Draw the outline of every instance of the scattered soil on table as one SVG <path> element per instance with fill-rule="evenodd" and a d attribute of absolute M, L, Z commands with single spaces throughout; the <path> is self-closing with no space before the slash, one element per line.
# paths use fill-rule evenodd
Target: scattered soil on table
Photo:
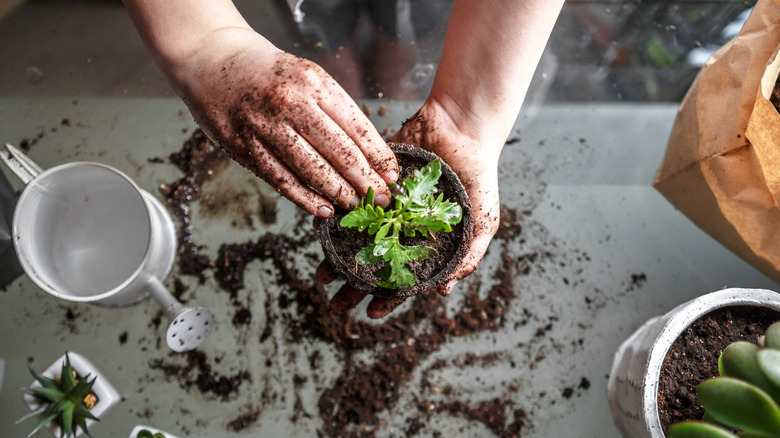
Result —
<path fill-rule="evenodd" d="M 733 342 L 742 341 L 756 343 L 759 338 L 773 322 L 780 320 L 780 313 L 771 309 L 748 306 L 733 306 L 715 310 L 703 316 L 686 329 L 673 344 L 663 363 L 659 380 L 658 405 L 661 422 L 665 431 L 673 424 L 686 420 L 700 420 L 705 412 L 696 398 L 695 387 L 706 379 L 718 376 L 718 359 L 724 348 Z"/>
<path fill-rule="evenodd" d="M 286 334 L 285 342 L 311 346 L 304 362 L 310 365 L 310 376 L 296 374 L 291 384 L 295 392 L 291 421 L 311 418 L 298 391 L 313 384 L 318 398 L 313 404 L 320 421 L 319 436 L 374 436 L 386 425 L 382 415 L 397 407 L 412 379 L 420 378 L 419 393 L 413 396 L 418 409 L 399 407 L 394 412 L 405 415 L 407 436 L 425 432 L 432 414 L 458 417 L 483 424 L 497 436 L 514 437 L 533 427 L 532 414 L 540 402 L 517 397 L 518 383 L 502 382 L 497 395 L 482 401 L 464 401 L 472 397 L 449 385 L 439 387 L 434 383 L 440 370 L 517 366 L 512 355 L 471 353 L 426 364 L 426 359 L 454 339 L 502 331 L 511 319 L 516 329 L 530 323 L 540 323 L 536 335 L 517 344 L 516 354 L 533 368 L 553 352 L 582 349 L 582 338 L 564 344 L 551 336 L 557 316 L 541 317 L 525 308 L 519 322 L 508 317 L 524 276 L 572 263 L 588 263 L 589 256 L 576 250 L 559 262 L 549 250 L 529 249 L 517 255 L 517 244 L 524 245 L 527 231 L 544 234 L 543 225 L 525 220 L 529 212 L 502 208 L 500 226 L 490 251 L 498 252 L 492 278 L 464 280 L 465 295 L 454 310 L 447 308 L 448 299 L 432 293 L 414 298 L 405 306 L 379 322 L 360 320 L 349 314 L 340 315 L 330 312 L 327 294 L 295 260 L 318 239 L 313 229 L 306 228 L 311 219 L 302 213 L 291 235 L 266 233 L 251 241 L 221 245 L 213 262 L 192 239 L 190 207 L 198 199 L 201 185 L 226 164 L 225 157 L 200 131 L 196 131 L 179 152 L 169 157 L 185 174 L 181 179 L 160 187 L 179 223 L 179 274 L 196 276 L 203 283 L 206 271 L 210 271 L 220 291 L 227 293 L 235 310 L 233 324 L 240 327 L 253 321 L 246 294 L 239 293 L 245 286 L 244 271 L 252 260 L 271 261 L 279 288 L 265 308 L 265 326 L 255 339 L 273 344 L 271 327 L 282 327 Z M 178 381 L 182 388 L 216 396 L 221 400 L 230 400 L 250 378 L 248 370 L 225 376 L 214 372 L 209 362 L 220 363 L 198 351 L 186 353 L 184 365 L 176 354 L 149 362 L 151 367 Z M 323 355 L 318 346 L 327 345 L 340 364 L 340 373 L 335 379 L 321 380 L 316 371 L 322 369 Z M 224 426 L 231 431 L 243 430 L 259 422 L 260 409 L 249 409 Z M 538 397 L 550 405 L 565 398 L 563 386 L 551 390 Z M 590 388 L 590 380 L 583 376 L 579 385 L 570 385 L 570 397 Z M 284 397 L 261 390 L 260 403 L 284 402 Z M 582 268 L 575 268 L 570 282 L 577 285 Z M 597 306 L 600 295 L 593 293 L 589 299 Z M 275 359 L 268 357 L 264 366 L 272 367 Z M 321 259 L 321 253 L 310 256 Z"/>
<path fill-rule="evenodd" d="M 204 353 L 195 350 L 184 353 L 186 357 L 186 364 L 182 365 L 166 363 L 162 360 L 152 360 L 149 364 L 150 368 L 163 371 L 165 375 L 176 380 L 183 389 L 196 388 L 202 393 L 206 394 L 210 393 L 225 401 L 230 400 L 237 392 L 243 381 L 251 379 L 248 371 L 241 371 L 231 376 L 224 376 L 214 371 Z"/>
<path fill-rule="evenodd" d="M 356 254 L 365 247 L 373 243 L 374 236 L 365 231 L 361 232 L 356 228 L 347 228 L 340 225 L 341 219 L 348 214 L 349 210 L 337 207 L 332 221 L 324 222 L 333 224 L 329 231 L 332 247 L 339 260 L 343 261 L 348 269 L 369 284 L 375 285 L 381 279 L 375 273 L 386 266 L 384 262 L 374 265 L 361 265 L 354 262 Z M 436 254 L 429 259 L 411 262 L 408 265 L 417 280 L 417 284 L 424 284 L 444 269 L 456 255 L 464 233 L 462 220 L 452 228 L 452 232 L 439 232 L 434 239 L 422 236 L 417 233 L 414 237 L 400 236 L 401 244 L 408 247 L 420 245 L 427 246 L 436 250 Z M 399 181 L 413 177 L 414 171 L 425 166 L 429 162 L 407 154 L 398 154 L 399 168 Z M 442 177 L 437 184 L 438 193 L 444 194 L 444 199 L 457 204 L 457 198 L 452 184 Z"/>

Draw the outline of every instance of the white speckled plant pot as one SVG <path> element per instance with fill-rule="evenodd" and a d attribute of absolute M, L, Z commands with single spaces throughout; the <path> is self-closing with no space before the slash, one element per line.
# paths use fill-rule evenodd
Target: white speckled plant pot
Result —
<path fill-rule="evenodd" d="M 607 387 L 608 397 L 614 421 L 623 436 L 627 438 L 663 438 L 664 434 L 659 416 L 657 400 L 659 378 L 664 359 L 673 343 L 687 327 L 704 315 L 718 308 L 734 306 L 754 306 L 770 308 L 780 312 L 780 294 L 770 290 L 732 288 L 710 293 L 681 304 L 663 315 L 648 320 L 623 342 L 615 355 Z"/>
<path fill-rule="evenodd" d="M 96 377 L 92 390 L 98 398 L 98 403 L 89 411 L 100 420 L 106 412 L 119 402 L 120 396 L 116 390 L 99 370 L 88 360 L 79 354 L 72 352 L 68 352 L 68 357 L 72 367 L 80 377 L 86 377 L 88 374 L 90 379 Z M 63 355 L 45 370 L 41 375 L 52 379 L 54 379 L 60 375 L 62 365 L 65 361 L 65 355 Z M 23 398 L 30 410 L 35 410 L 39 408 L 41 404 L 32 394 L 25 394 Z M 52 421 L 46 428 L 56 437 L 60 437 L 60 427 Z M 87 418 L 86 423 L 88 428 L 96 422 Z M 41 386 L 37 380 L 29 387 L 36 388 Z M 83 433 L 79 427 L 75 437 L 81 436 Z"/>
<path fill-rule="evenodd" d="M 130 433 L 129 438 L 137 438 L 138 433 L 145 429 L 153 433 L 160 433 L 164 434 L 166 438 L 178 438 L 177 436 L 156 428 L 144 425 L 136 425 Z"/>

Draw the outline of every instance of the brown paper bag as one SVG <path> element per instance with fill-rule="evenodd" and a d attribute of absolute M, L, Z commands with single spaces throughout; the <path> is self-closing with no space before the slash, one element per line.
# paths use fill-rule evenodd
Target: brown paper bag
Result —
<path fill-rule="evenodd" d="M 780 283 L 780 115 L 769 101 L 780 71 L 780 0 L 759 0 L 738 36 L 715 53 L 699 73 L 681 104 L 670 138 L 665 158 L 655 178 L 654 185 L 667 199 L 701 228 L 741 257 L 774 280 Z"/>

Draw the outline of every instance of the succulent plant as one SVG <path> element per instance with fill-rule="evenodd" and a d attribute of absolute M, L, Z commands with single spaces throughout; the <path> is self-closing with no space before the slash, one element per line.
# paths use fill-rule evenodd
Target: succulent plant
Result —
<path fill-rule="evenodd" d="M 164 434 L 159 432 L 155 433 L 154 433 L 147 429 L 144 429 L 137 432 L 136 438 L 167 438 Z"/>
<path fill-rule="evenodd" d="M 720 376 L 704 381 L 697 386 L 696 393 L 699 401 L 705 409 L 703 421 L 687 421 L 675 424 L 668 431 L 668 438 L 742 438 L 780 437 L 780 322 L 776 322 L 769 327 L 758 345 L 743 341 L 735 342 L 726 347 L 719 358 L 718 364 Z M 740 431 L 735 434 L 732 430 Z"/>
<path fill-rule="evenodd" d="M 60 438 L 69 438 L 75 436 L 79 427 L 89 437 L 86 423 L 87 419 L 98 421 L 100 420 L 90 413 L 90 404 L 94 404 L 94 397 L 91 393 L 95 378 L 89 381 L 89 375 L 79 378 L 73 370 L 67 352 L 58 379 L 51 379 L 40 375 L 31 368 L 29 369 L 33 377 L 42 386 L 26 388 L 28 392 L 35 396 L 41 403 L 40 407 L 17 421 L 17 424 L 31 417 L 40 415 L 39 420 L 28 438 L 53 421 L 60 427 Z"/>

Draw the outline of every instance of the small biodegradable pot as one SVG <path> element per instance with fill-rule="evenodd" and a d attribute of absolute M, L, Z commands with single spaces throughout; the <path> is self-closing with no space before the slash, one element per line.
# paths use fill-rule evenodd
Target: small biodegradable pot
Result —
<path fill-rule="evenodd" d="M 156 428 L 144 425 L 136 425 L 130 433 L 128 438 L 138 438 L 138 434 L 143 430 L 147 430 L 153 434 L 159 433 L 163 434 L 167 438 L 178 438 L 177 436 Z"/>
<path fill-rule="evenodd" d="M 89 411 L 98 418 L 102 420 L 103 415 L 120 401 L 120 395 L 100 371 L 88 360 L 79 354 L 74 352 L 68 352 L 67 355 L 74 371 L 83 379 L 87 376 L 91 379 L 96 377 L 92 390 L 95 394 L 98 400 L 94 407 Z M 66 355 L 63 355 L 46 369 L 41 375 L 48 378 L 53 379 L 57 378 L 66 359 Z M 25 394 L 23 398 L 28 407 L 33 411 L 39 408 L 41 404 L 35 396 L 30 394 Z M 60 428 L 56 423 L 52 422 L 46 428 L 56 437 L 60 437 Z M 35 381 L 28 387 L 33 388 L 37 388 L 41 386 L 38 381 Z M 88 428 L 94 424 L 94 420 L 87 419 L 86 422 Z M 79 428 L 75 436 L 77 437 L 83 434 L 82 430 Z"/>
<path fill-rule="evenodd" d="M 649 319 L 621 344 L 615 355 L 607 386 L 608 397 L 614 421 L 623 436 L 627 438 L 661 438 L 665 436 L 660 419 L 658 407 L 658 388 L 660 373 L 665 359 L 670 348 L 683 331 L 700 318 L 714 310 L 725 307 L 742 306 L 755 306 L 780 311 L 780 294 L 770 290 L 732 288 L 710 293 L 681 304 L 663 315 Z"/>
<path fill-rule="evenodd" d="M 405 290 L 401 289 L 389 289 L 380 287 L 355 273 L 354 253 L 351 259 L 338 254 L 334 247 L 333 235 L 340 227 L 339 222 L 349 211 L 337 207 L 335 214 L 328 218 L 321 220 L 318 230 L 323 251 L 334 269 L 350 285 L 366 293 L 387 298 L 404 298 L 431 291 L 437 286 L 443 283 L 458 266 L 465 256 L 471 243 L 473 228 L 473 212 L 465 188 L 454 171 L 442 160 L 432 152 L 406 144 L 396 143 L 388 143 L 399 159 L 409 158 L 422 166 L 435 159 L 441 162 L 442 175 L 438 185 L 440 191 L 449 191 L 452 195 L 450 200 L 459 204 L 462 210 L 462 220 L 456 227 L 461 231 L 461 238 L 457 249 L 454 255 L 447 263 L 445 267 L 425 281 Z M 403 178 L 403 169 L 401 169 L 399 180 Z M 453 233 L 457 231 L 454 226 Z"/>

